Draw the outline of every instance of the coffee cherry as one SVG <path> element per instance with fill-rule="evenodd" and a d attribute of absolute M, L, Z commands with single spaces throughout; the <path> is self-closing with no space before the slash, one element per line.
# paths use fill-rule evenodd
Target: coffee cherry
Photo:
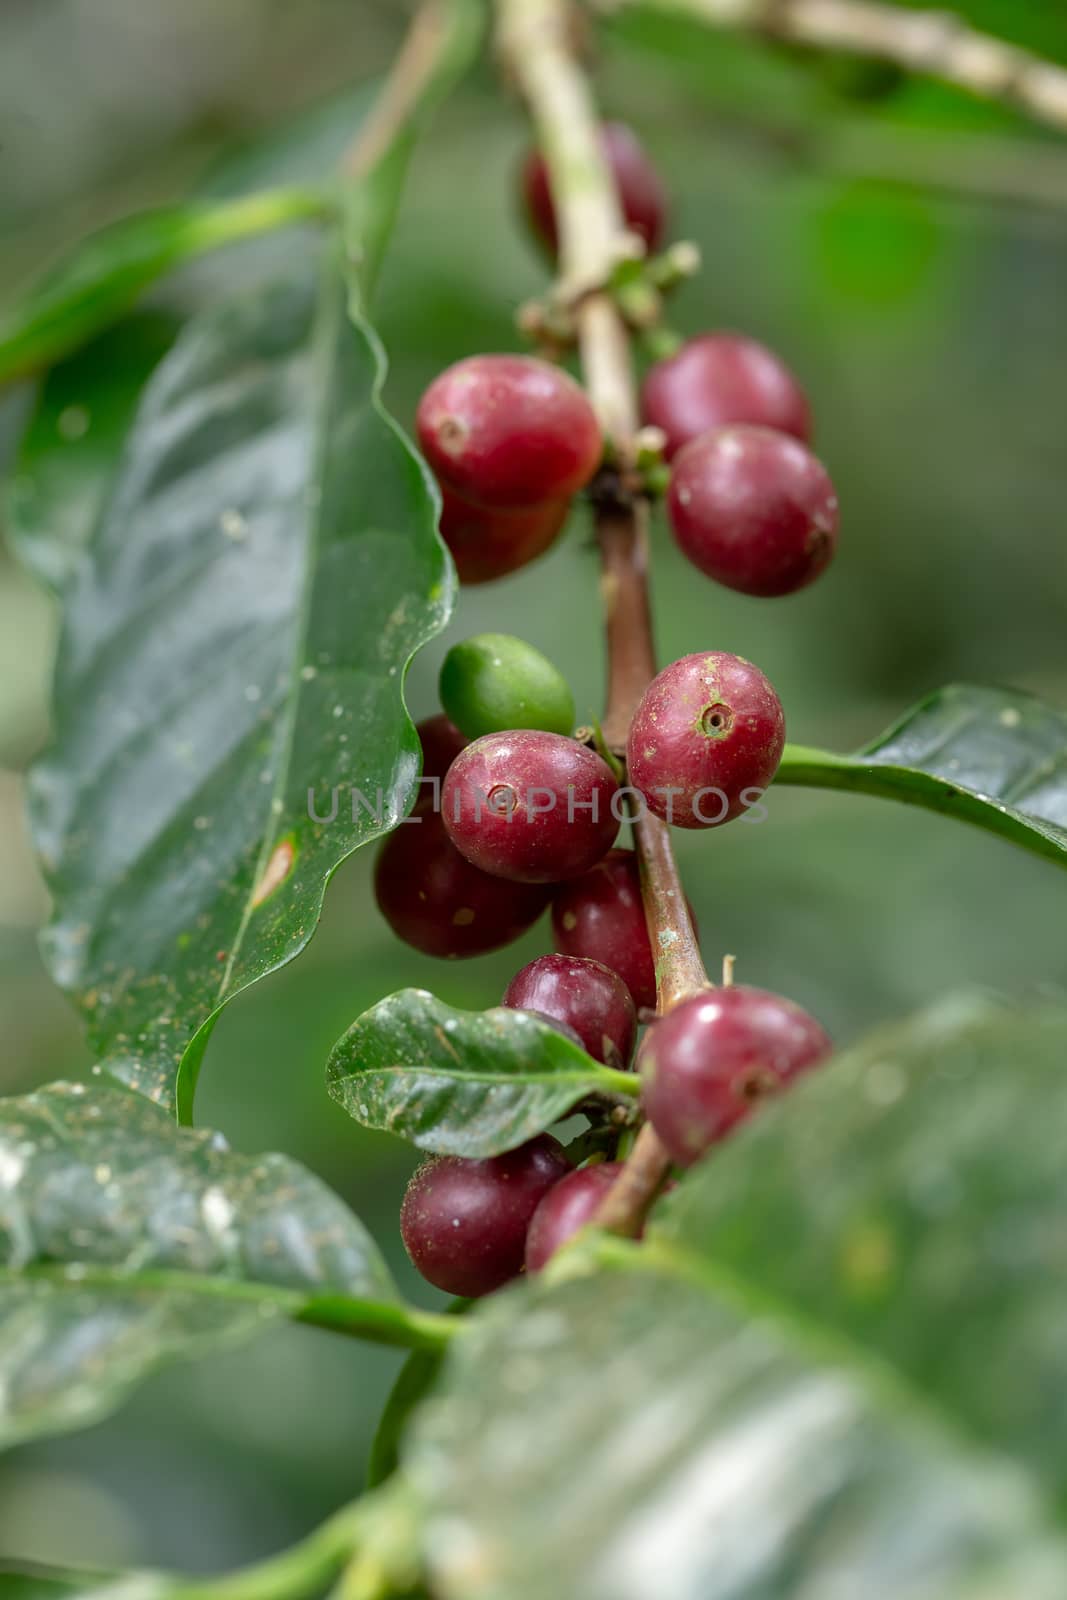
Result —
<path fill-rule="evenodd" d="M 705 431 L 742 423 L 768 426 L 807 441 L 812 433 L 807 399 L 796 378 L 774 353 L 758 342 L 732 333 L 706 334 L 687 342 L 673 355 L 652 365 L 642 384 L 641 403 L 643 420 L 666 434 L 668 458 Z"/>
<path fill-rule="evenodd" d="M 617 188 L 626 228 L 642 238 L 650 254 L 658 249 L 664 233 L 668 199 L 656 170 L 633 130 L 625 124 L 612 122 L 601 125 L 602 147 Z M 522 185 L 525 208 L 533 230 L 554 256 L 558 249 L 558 235 L 547 167 L 539 151 L 533 149 L 526 159 L 522 174 Z"/>
<path fill-rule="evenodd" d="M 548 658 L 523 640 L 506 634 L 484 633 L 452 646 L 445 658 L 439 676 L 439 696 L 447 713 L 469 738 L 515 729 L 536 729 L 569 735 L 575 724 L 574 699 L 567 681 Z"/>
<path fill-rule="evenodd" d="M 507 986 L 502 1002 L 503 1006 L 535 1011 L 575 1031 L 587 1053 L 608 1066 L 624 1070 L 630 1061 L 636 1036 L 637 1019 L 630 993 L 618 975 L 597 961 L 556 954 L 539 957 L 520 970 Z"/>
<path fill-rule="evenodd" d="M 556 1032 L 567 1038 L 572 1043 L 584 1051 L 585 1045 L 574 1028 L 543 1012 L 528 1008 L 521 1008 L 529 1015 L 536 1017 L 549 1026 Z"/>
<path fill-rule="evenodd" d="M 568 499 L 588 482 L 600 463 L 603 448 L 599 425 L 585 392 L 565 371 L 544 361 L 524 355 L 496 354 L 474 356 L 458 362 L 439 375 L 424 393 L 417 411 L 418 436 L 425 456 L 442 484 L 465 500 L 496 509 L 535 507 Z"/>
<path fill-rule="evenodd" d="M 525 509 L 511 510 L 478 506 L 464 500 L 442 484 L 442 508 L 440 532 L 453 557 L 460 583 L 474 585 L 498 579 L 524 567 L 550 549 L 566 522 L 570 507 L 568 501 L 551 501 Z"/>
<path fill-rule="evenodd" d="M 416 730 L 422 750 L 422 782 L 419 786 L 414 811 L 416 815 L 435 808 L 435 798 L 439 810 L 440 787 L 452 761 L 466 745 L 467 740 L 457 727 L 444 714 L 436 714 L 417 724 Z M 432 784 L 431 779 L 437 779 L 437 785 Z"/>
<path fill-rule="evenodd" d="M 517 731 L 487 735 L 471 743 L 453 763 L 445 783 L 441 807 L 444 824 L 456 848 L 477 867 L 503 878 L 526 883 L 550 883 L 580 875 L 607 853 L 620 825 L 611 808 L 619 786 L 602 757 L 571 739 L 541 731 Z"/>
<path fill-rule="evenodd" d="M 750 1112 L 755 1102 L 785 1087 L 797 1074 L 825 1059 L 832 1049 L 831 1041 L 816 1021 L 791 1001 L 757 988 L 737 986 L 697 994 L 681 1002 L 651 1025 L 638 1053 L 644 1109 L 673 1161 L 689 1166 Z"/>
<path fill-rule="evenodd" d="M 539 1272 L 549 1260 L 574 1234 L 591 1221 L 622 1169 L 621 1163 L 606 1162 L 573 1171 L 556 1183 L 540 1201 L 530 1223 L 526 1241 L 525 1261 L 527 1272 Z"/>
<path fill-rule="evenodd" d="M 655 968 L 643 907 L 637 858 L 632 850 L 614 849 L 584 875 L 560 887 L 552 903 L 553 944 L 560 954 L 591 959 L 608 967 L 626 983 L 636 1008 L 653 1008 L 656 1002 Z"/>
<path fill-rule="evenodd" d="M 821 463 L 802 443 L 779 432 L 759 427 L 739 426 L 701 435 L 683 448 L 674 461 L 668 497 L 668 512 L 674 536 L 683 553 L 704 573 L 728 587 L 750 595 L 768 597 L 789 594 L 811 583 L 829 564 L 836 546 L 839 507 L 833 484 Z"/>
<path fill-rule="evenodd" d="M 474 1298 L 490 1293 L 518 1275 L 523 1267 L 527 1229 L 540 1200 L 572 1168 L 560 1144 L 546 1133 L 503 1155 L 479 1161 L 448 1156 L 432 1158 L 421 1165 L 411 1178 L 401 1207 L 400 1224 L 403 1242 L 415 1267 L 432 1285 L 452 1295 Z"/>
<path fill-rule="evenodd" d="M 400 825 L 381 843 L 375 864 L 374 889 L 378 907 L 397 937 L 422 953 L 441 958 L 472 957 L 514 942 L 545 910 L 550 890 L 537 884 L 511 884 L 479 870 L 465 859 L 449 840 L 439 814 L 426 810 L 416 813 L 420 819 Z"/>
<path fill-rule="evenodd" d="M 758 801 L 776 772 L 785 742 L 784 713 L 775 691 L 763 674 L 748 661 L 722 651 L 685 656 L 659 673 L 643 696 L 632 722 L 627 749 L 629 783 L 641 791 L 651 811 L 664 820 L 685 828 L 706 828 L 733 819 Z"/>

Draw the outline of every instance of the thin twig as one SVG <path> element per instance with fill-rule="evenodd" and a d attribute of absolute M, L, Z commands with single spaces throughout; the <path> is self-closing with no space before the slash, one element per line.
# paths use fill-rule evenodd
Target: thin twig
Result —
<path fill-rule="evenodd" d="M 958 16 L 944 11 L 914 11 L 875 0 L 651 0 L 659 9 L 691 16 L 713 27 L 748 30 L 774 38 L 827 50 L 846 51 L 886 60 L 906 70 L 938 78 L 983 99 L 1009 104 L 1037 121 L 1067 132 L 1067 70 L 1036 54 L 977 31 Z M 623 9 L 631 0 L 593 0 L 603 12 Z"/>
<path fill-rule="evenodd" d="M 410 122 L 437 70 L 441 56 L 451 36 L 452 22 L 448 0 L 422 0 L 371 110 L 341 160 L 341 173 L 349 180 L 360 178 L 371 172 Z"/>
<path fill-rule="evenodd" d="M 571 11 L 565 0 L 499 0 L 501 53 L 529 107 L 548 168 L 560 240 L 561 288 L 582 291 L 576 310 L 580 351 L 587 388 L 616 461 L 624 466 L 633 460 L 638 411 L 628 331 L 613 298 L 602 288 L 625 245 L 618 197 L 599 142 L 599 122 L 586 75 L 574 51 Z M 623 492 L 598 496 L 596 518 L 601 555 L 608 664 L 608 698 L 603 727 L 610 747 L 622 751 L 635 707 L 656 669 L 647 586 L 647 515 L 644 504 Z M 667 828 L 647 813 L 634 820 L 646 919 L 657 960 L 658 1010 L 707 984 Z M 669 1170 L 669 1158 L 651 1125 L 646 1125 L 594 1220 L 601 1227 L 626 1235 L 636 1235 Z"/>

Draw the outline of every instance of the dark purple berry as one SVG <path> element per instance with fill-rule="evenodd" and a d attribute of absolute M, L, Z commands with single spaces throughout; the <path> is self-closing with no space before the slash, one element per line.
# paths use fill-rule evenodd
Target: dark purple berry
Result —
<path fill-rule="evenodd" d="M 643 794 L 651 811 L 663 819 L 683 828 L 705 828 L 731 820 L 759 801 L 778 767 L 785 741 L 785 720 L 779 699 L 766 677 L 748 661 L 722 651 L 685 656 L 659 673 L 642 698 L 632 723 L 627 746 L 628 781 Z"/>
<path fill-rule="evenodd" d="M 642 238 L 650 254 L 658 249 L 664 234 L 667 210 L 666 193 L 655 168 L 633 130 L 624 123 L 603 123 L 601 130 L 602 147 L 616 185 L 626 228 Z M 523 198 L 531 226 L 554 256 L 558 249 L 558 232 L 547 167 L 538 149 L 527 156 L 522 175 Z"/>
<path fill-rule="evenodd" d="M 375 865 L 374 886 L 378 907 L 398 938 L 425 954 L 445 958 L 473 957 L 511 943 L 530 927 L 544 911 L 551 891 L 546 885 L 510 883 L 481 871 L 466 860 L 448 839 L 440 815 L 426 809 L 413 820 L 399 826 L 382 842 Z"/>
<path fill-rule="evenodd" d="M 625 1069 L 631 1058 L 636 1036 L 637 1021 L 635 1009 L 627 986 L 617 974 L 595 960 L 556 954 L 539 957 L 520 970 L 507 986 L 502 1002 L 504 1006 L 537 1012 L 576 1032 L 586 1052 L 609 1067 Z"/>
<path fill-rule="evenodd" d="M 589 481 L 599 465 L 603 449 L 600 427 L 585 392 L 567 372 L 549 363 L 526 355 L 495 354 L 471 356 L 444 370 L 423 394 L 416 416 L 420 447 L 441 483 L 464 500 L 489 507 L 527 510 L 568 499 Z"/>
<path fill-rule="evenodd" d="M 431 1284 L 451 1295 L 473 1298 L 488 1294 L 517 1276 L 523 1268 L 527 1230 L 540 1200 L 571 1168 L 562 1146 L 546 1133 L 503 1155 L 478 1161 L 443 1155 L 424 1162 L 411 1177 L 402 1205 L 400 1219 L 402 1239 L 413 1264 Z"/>
<path fill-rule="evenodd" d="M 528 1272 L 540 1272 L 554 1254 L 576 1233 L 591 1221 L 622 1169 L 621 1163 L 609 1162 L 583 1168 L 570 1173 L 553 1186 L 538 1204 L 530 1224 L 526 1240 L 525 1263 Z"/>
<path fill-rule="evenodd" d="M 637 857 L 632 850 L 613 849 L 595 867 L 579 878 L 561 886 L 553 900 L 552 919 L 554 946 L 559 953 L 597 961 L 616 973 L 626 985 L 637 1009 L 654 1008 L 656 1001 L 655 965 L 644 914 Z"/>
<path fill-rule="evenodd" d="M 661 429 L 666 436 L 668 458 L 707 430 L 743 423 L 767 426 L 808 441 L 812 432 L 807 398 L 795 377 L 773 352 L 753 339 L 730 333 L 713 333 L 689 340 L 674 354 L 652 365 L 644 380 L 641 397 L 643 421 Z"/>
<path fill-rule="evenodd" d="M 782 433 L 759 427 L 739 426 L 701 435 L 683 448 L 673 463 L 667 507 L 675 539 L 683 552 L 701 571 L 725 586 L 750 595 L 769 597 L 789 594 L 811 583 L 828 566 L 837 545 L 838 499 L 826 469 L 804 444 Z"/>
<path fill-rule="evenodd" d="M 644 1110 L 673 1161 L 687 1167 L 751 1112 L 755 1102 L 784 1088 L 797 1074 L 827 1058 L 833 1046 L 822 1027 L 800 1007 L 778 995 L 752 987 L 737 986 L 702 992 L 684 1000 L 652 1024 L 638 1052 Z"/>
<path fill-rule="evenodd" d="M 619 821 L 612 808 L 618 787 L 612 772 L 599 755 L 565 736 L 534 730 L 484 735 L 470 744 L 453 763 L 443 790 L 442 813 L 446 830 L 459 851 L 481 870 L 518 882 L 549 883 L 580 875 L 607 853 L 618 831 Z"/>
<path fill-rule="evenodd" d="M 440 532 L 452 555 L 460 582 L 469 586 L 494 580 L 518 570 L 542 555 L 555 541 L 567 519 L 570 503 L 566 501 L 550 501 L 524 509 L 501 509 L 475 505 L 464 500 L 442 485 L 442 508 Z"/>

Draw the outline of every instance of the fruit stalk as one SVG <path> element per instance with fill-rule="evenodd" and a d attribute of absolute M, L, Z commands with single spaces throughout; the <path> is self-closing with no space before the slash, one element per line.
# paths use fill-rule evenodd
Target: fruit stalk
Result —
<path fill-rule="evenodd" d="M 689 16 L 716 28 L 749 30 L 768 37 L 825 51 L 841 51 L 879 58 L 904 70 L 936 77 L 983 99 L 1010 104 L 1037 121 L 1067 130 L 1067 70 L 1035 53 L 979 31 L 947 9 L 917 10 L 875 0 L 654 0 L 660 11 Z M 606 13 L 622 9 L 627 0 L 596 0 L 597 8 Z"/>
<path fill-rule="evenodd" d="M 583 374 L 590 399 L 609 443 L 612 465 L 624 471 L 634 460 L 638 410 L 628 330 L 606 286 L 623 241 L 623 222 L 617 194 L 599 142 L 599 122 L 588 81 L 578 56 L 576 16 L 566 0 L 499 0 L 500 53 L 529 109 L 548 168 L 559 236 L 560 294 L 573 300 Z M 608 661 L 608 695 L 603 727 L 609 746 L 621 750 L 637 703 L 656 671 L 648 588 L 647 505 L 623 487 L 614 471 L 603 492 L 593 494 L 601 558 Z M 644 905 L 657 972 L 657 1009 L 661 1012 L 708 983 L 687 906 L 667 826 L 643 810 L 633 821 Z M 621 1174 L 594 1216 L 599 1227 L 635 1237 L 669 1170 L 669 1159 L 651 1125 L 643 1127 Z"/>

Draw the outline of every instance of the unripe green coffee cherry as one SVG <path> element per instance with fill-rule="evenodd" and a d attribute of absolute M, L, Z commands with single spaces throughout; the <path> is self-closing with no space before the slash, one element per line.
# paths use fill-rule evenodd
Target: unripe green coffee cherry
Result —
<path fill-rule="evenodd" d="M 439 680 L 440 702 L 447 715 L 470 740 L 495 732 L 531 729 L 570 735 L 576 718 L 572 692 L 562 674 L 541 652 L 517 637 L 495 633 L 482 633 L 452 646 L 442 665 Z"/>

